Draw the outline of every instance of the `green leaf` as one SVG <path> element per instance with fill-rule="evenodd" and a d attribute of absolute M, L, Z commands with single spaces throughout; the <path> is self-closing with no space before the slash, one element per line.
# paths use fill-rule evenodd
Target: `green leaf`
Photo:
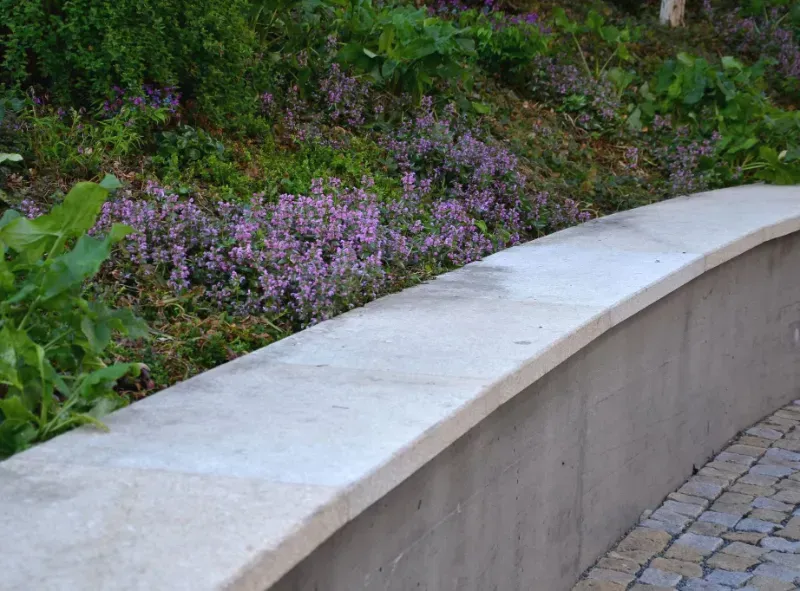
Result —
<path fill-rule="evenodd" d="M 138 375 L 140 368 L 139 364 L 133 363 L 119 363 L 93 371 L 82 379 L 74 395 L 84 400 L 92 400 L 101 395 L 108 393 L 120 378 L 129 374 L 134 375 Z"/>
<path fill-rule="evenodd" d="M 704 96 L 708 80 L 703 72 L 696 69 L 686 81 L 688 84 L 683 93 L 683 102 L 688 105 L 693 105 L 699 102 Z"/>
<path fill-rule="evenodd" d="M 19 396 L 10 396 L 0 400 L 0 412 L 2 412 L 5 421 L 33 422 L 37 422 L 37 418 L 25 405 Z"/>
<path fill-rule="evenodd" d="M 14 346 L 12 335 L 8 327 L 4 327 L 0 332 L 0 384 L 5 384 L 21 390 L 23 388 L 17 368 L 18 361 L 17 352 Z"/>
<path fill-rule="evenodd" d="M 55 207 L 49 216 L 53 216 L 54 220 L 59 223 L 58 227 L 61 231 L 68 232 L 73 236 L 88 230 L 95 224 L 97 216 L 109 193 L 108 189 L 95 183 L 83 182 L 74 186 L 66 196 L 61 206 Z"/>
<path fill-rule="evenodd" d="M 734 69 L 738 71 L 742 71 L 744 69 L 744 65 L 732 56 L 725 56 L 721 58 L 721 62 L 723 69 L 727 70 Z"/>
<path fill-rule="evenodd" d="M 113 175 L 107 173 L 101 182 L 100 181 L 100 186 L 108 190 L 109 191 L 113 191 L 117 189 L 122 187 L 122 183 Z"/>
<path fill-rule="evenodd" d="M 23 160 L 22 156 L 20 154 L 12 153 L 0 153 L 0 164 L 3 164 L 5 162 L 19 162 Z"/>
<path fill-rule="evenodd" d="M 113 244 L 129 233 L 131 229 L 123 225 L 115 224 L 110 234 L 105 239 L 99 239 L 85 234 L 81 236 L 72 250 L 54 259 L 42 278 L 40 300 L 44 302 L 61 294 L 66 291 L 79 286 L 86 280 L 94 276 L 99 270 L 101 264 L 108 258 Z"/>
<path fill-rule="evenodd" d="M 479 114 L 487 114 L 491 112 L 491 107 L 483 103 L 472 101 L 471 105 L 475 112 Z"/>
<path fill-rule="evenodd" d="M 398 64 L 395 60 L 391 59 L 386 59 L 381 68 L 381 74 L 384 79 L 388 79 L 391 78 L 395 71 Z"/>
<path fill-rule="evenodd" d="M 11 396 L 0 400 L 0 411 L 3 415 L 3 419 L 0 423 L 0 457 L 7 457 L 27 448 L 34 442 L 37 436 L 38 418 L 28 410 L 19 396 Z"/>
<path fill-rule="evenodd" d="M 13 220 L 22 216 L 20 213 L 14 210 L 8 209 L 4 213 L 0 218 L 0 229 L 7 225 Z"/>
<path fill-rule="evenodd" d="M 0 240 L 15 251 L 23 255 L 24 260 L 30 263 L 41 258 L 45 251 L 50 250 L 58 252 L 67 239 L 78 235 L 90 229 L 94 224 L 104 201 L 108 194 L 108 190 L 94 183 L 83 182 L 76 185 L 67 195 L 62 204 L 55 206 L 50 213 L 39 217 L 34 220 L 18 217 L 0 229 Z"/>
<path fill-rule="evenodd" d="M 605 22 L 602 16 L 595 10 L 590 10 L 588 14 L 585 22 L 586 26 L 595 31 L 600 31 Z"/>
<path fill-rule="evenodd" d="M 630 129 L 636 131 L 641 131 L 643 127 L 642 125 L 641 118 L 642 112 L 640 107 L 636 107 L 633 111 L 629 116 L 627 120 L 627 124 Z"/>

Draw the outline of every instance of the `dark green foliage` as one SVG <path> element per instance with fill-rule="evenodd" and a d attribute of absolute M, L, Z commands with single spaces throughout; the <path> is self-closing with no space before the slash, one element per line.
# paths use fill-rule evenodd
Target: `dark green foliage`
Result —
<path fill-rule="evenodd" d="M 490 14 L 475 10 L 463 12 L 459 21 L 462 26 L 469 27 L 476 42 L 478 56 L 485 67 L 492 72 L 505 72 L 514 71 L 529 65 L 535 57 L 548 51 L 549 36 L 543 33 L 538 23 L 528 22 L 521 19 L 514 19 L 498 13 Z"/>
<path fill-rule="evenodd" d="M 35 442 L 47 439 L 73 426 L 89 423 L 102 426 L 98 418 L 125 402 L 112 389 L 117 380 L 126 375 L 139 373 L 139 365 L 130 363 L 106 365 L 102 357 L 115 331 L 134 337 L 146 334 L 146 326 L 128 310 L 112 310 L 99 301 L 88 300 L 84 294 L 85 283 L 93 277 L 110 254 L 112 246 L 128 233 L 128 227 L 115 224 L 106 237 L 88 236 L 110 188 L 118 183 L 109 176 L 102 184 L 80 183 L 48 214 L 29 220 L 9 209 L 0 219 L 0 414 L 0 457 L 11 455 Z"/>
<path fill-rule="evenodd" d="M 752 66 L 746 66 L 731 56 L 722 58 L 719 65 L 685 54 L 679 54 L 676 60 L 668 60 L 658 73 L 652 86 L 646 85 L 641 90 L 644 101 L 639 109 L 650 119 L 657 114 L 672 116 L 675 123 L 689 125 L 705 138 L 719 136 L 716 153 L 729 168 L 724 174 L 729 176 L 736 172 L 755 171 L 756 178 L 782 184 L 800 183 L 800 113 L 781 109 L 772 105 L 765 94 L 763 77 L 767 64 L 760 62 Z"/>
<path fill-rule="evenodd" d="M 161 0 L 150 2 L 135 0 L 0 0 L 0 10 L 5 24 L 0 29 L 0 82 L 26 87 L 32 84 L 41 85 L 63 104 L 87 105 L 108 98 L 114 85 L 135 90 L 145 84 L 178 85 L 185 98 L 196 100 L 205 111 L 222 119 L 229 113 L 252 105 L 254 82 L 262 71 L 256 35 L 250 25 L 251 2 L 247 0 Z"/>
<path fill-rule="evenodd" d="M 343 31 L 345 44 L 339 54 L 339 59 L 344 63 L 370 75 L 374 81 L 396 92 L 411 92 L 418 98 L 440 80 L 453 83 L 469 81 L 469 71 L 466 67 L 468 58 L 474 54 L 474 43 L 467 29 L 461 29 L 452 22 L 428 15 L 425 9 L 418 9 L 408 6 L 379 9 L 375 8 L 370 0 L 356 0 L 345 16 Z"/>

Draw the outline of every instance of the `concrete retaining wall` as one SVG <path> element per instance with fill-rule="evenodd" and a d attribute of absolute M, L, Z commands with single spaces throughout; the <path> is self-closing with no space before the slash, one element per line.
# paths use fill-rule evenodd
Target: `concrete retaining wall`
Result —
<path fill-rule="evenodd" d="M 108 417 L 109 434 L 82 428 L 0 463 L 0 588 L 12 590 L 316 590 L 565 590 L 637 517 L 675 487 L 737 431 L 798 395 L 800 345 L 800 189 L 751 186 L 682 198 L 605 218 L 492 256 L 424 285 L 377 301 L 173 387 Z"/>
<path fill-rule="evenodd" d="M 498 409 L 320 547 L 274 586 L 272 591 L 435 590 L 499 590 L 568 591 L 582 573 L 634 524 L 643 510 L 657 505 L 667 493 L 677 488 L 733 435 L 800 394 L 800 234 L 767 243 L 701 276 L 611 330 Z"/>

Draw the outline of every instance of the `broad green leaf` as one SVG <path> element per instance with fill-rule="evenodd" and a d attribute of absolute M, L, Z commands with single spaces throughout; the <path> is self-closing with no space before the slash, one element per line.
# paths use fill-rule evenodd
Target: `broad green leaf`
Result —
<path fill-rule="evenodd" d="M 688 85 L 684 90 L 684 98 L 683 102 L 688 105 L 693 105 L 699 102 L 704 96 L 708 80 L 705 75 L 705 73 L 698 69 L 694 71 L 686 81 Z"/>
<path fill-rule="evenodd" d="M 72 236 L 78 235 L 80 232 L 87 231 L 93 226 L 104 202 L 110 190 L 98 184 L 86 182 L 76 184 L 66 196 L 62 204 L 56 207 L 50 215 L 59 223 L 58 229 L 68 233 Z"/>
<path fill-rule="evenodd" d="M 91 352 L 96 355 L 101 353 L 109 344 L 111 340 L 112 332 L 111 328 L 106 322 L 97 322 L 87 316 L 81 320 L 81 331 L 86 338 Z"/>
<path fill-rule="evenodd" d="M 39 298 L 44 302 L 66 291 L 79 286 L 98 272 L 101 265 L 110 255 L 112 245 L 128 233 L 130 228 L 115 224 L 110 234 L 102 240 L 85 234 L 80 237 L 72 250 L 54 259 L 41 280 L 42 290 Z"/>
<path fill-rule="evenodd" d="M 101 182 L 100 181 L 100 186 L 108 190 L 108 191 L 112 191 L 122 187 L 122 183 L 113 175 L 107 173 Z"/>
<path fill-rule="evenodd" d="M 8 293 L 14 290 L 15 278 L 9 267 L 9 266 L 5 259 L 2 249 L 0 249 L 0 301 L 4 298 L 3 292 Z"/>
<path fill-rule="evenodd" d="M 5 162 L 19 162 L 23 160 L 22 156 L 20 154 L 12 153 L 0 153 L 0 164 L 3 164 Z"/>
<path fill-rule="evenodd" d="M 381 74 L 384 79 L 388 79 L 392 77 L 398 64 L 395 60 L 391 59 L 386 59 L 381 68 Z"/>
<path fill-rule="evenodd" d="M 0 229 L 7 225 L 12 221 L 17 218 L 21 217 L 21 214 L 14 210 L 10 209 L 5 211 L 3 215 L 0 218 Z"/>
<path fill-rule="evenodd" d="M 468 38 L 460 37 L 455 41 L 465 53 L 471 54 L 475 52 L 475 45 L 474 40 Z"/>
<path fill-rule="evenodd" d="M 10 396 L 0 400 L 0 411 L 3 415 L 4 421 L 36 422 L 37 418 L 25 405 L 19 396 Z"/>
<path fill-rule="evenodd" d="M 30 263 L 40 259 L 45 252 L 51 250 L 58 252 L 68 238 L 79 235 L 92 227 L 108 194 L 108 190 L 94 183 L 83 182 L 76 185 L 67 195 L 62 204 L 55 206 L 50 213 L 39 217 L 34 220 L 18 217 L 0 229 L 0 240 L 8 246 L 22 255 L 23 259 Z"/>
<path fill-rule="evenodd" d="M 21 390 L 23 388 L 17 368 L 18 359 L 11 332 L 8 327 L 4 327 L 0 332 L 0 384 L 5 384 Z"/>
<path fill-rule="evenodd" d="M 0 400 L 0 409 L 5 417 L 0 424 L 0 458 L 8 457 L 29 447 L 37 438 L 38 418 L 27 410 L 19 397 L 13 396 Z"/>
<path fill-rule="evenodd" d="M 83 400 L 91 400 L 105 393 L 112 388 L 121 377 L 130 374 L 136 376 L 139 372 L 139 365 L 135 363 L 118 363 L 94 371 L 83 378 L 77 388 L 72 394 Z"/>
<path fill-rule="evenodd" d="M 759 155 L 763 160 L 772 165 L 776 166 L 780 164 L 780 160 L 778 152 L 773 148 L 769 146 L 761 146 L 759 149 Z"/>
<path fill-rule="evenodd" d="M 479 114 L 487 114 L 491 112 L 491 107 L 483 103 L 472 101 L 471 105 L 475 112 Z"/>
<path fill-rule="evenodd" d="M 600 31 L 603 26 L 605 22 L 604 18 L 595 10 L 591 10 L 588 14 L 585 22 L 586 26 L 595 31 Z"/>
<path fill-rule="evenodd" d="M 627 124 L 629 128 L 635 131 L 641 131 L 643 126 L 642 125 L 641 118 L 642 112 L 640 107 L 636 107 L 630 115 L 627 120 Z"/>
<path fill-rule="evenodd" d="M 744 65 L 732 56 L 725 56 L 721 58 L 721 63 L 724 69 L 727 70 L 734 69 L 740 71 L 744 69 Z"/>

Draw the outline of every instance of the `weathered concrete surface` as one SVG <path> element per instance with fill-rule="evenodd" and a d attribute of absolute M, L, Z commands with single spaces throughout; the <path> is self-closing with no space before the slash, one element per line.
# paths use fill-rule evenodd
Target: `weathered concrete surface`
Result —
<path fill-rule="evenodd" d="M 341 590 L 568 590 L 586 568 L 635 523 L 640 514 L 677 487 L 742 428 L 798 396 L 800 384 L 800 338 L 794 333 L 800 319 L 800 235 L 795 235 L 763 245 L 703 275 L 602 336 L 496 411 L 400 486 L 336 534 L 274 587 L 272 591 Z"/>
<path fill-rule="evenodd" d="M 277 588 L 359 589 L 364 588 L 491 589 L 563 590 L 645 509 L 667 493 L 729 436 L 792 397 L 796 384 L 799 265 L 795 233 L 800 229 L 800 188 L 745 187 L 679 199 L 613 216 L 505 251 L 425 285 L 382 299 L 178 385 L 108 417 L 109 434 L 82 428 L 0 464 L 0 589 L 20 589 L 265 590 L 286 576 Z"/>

